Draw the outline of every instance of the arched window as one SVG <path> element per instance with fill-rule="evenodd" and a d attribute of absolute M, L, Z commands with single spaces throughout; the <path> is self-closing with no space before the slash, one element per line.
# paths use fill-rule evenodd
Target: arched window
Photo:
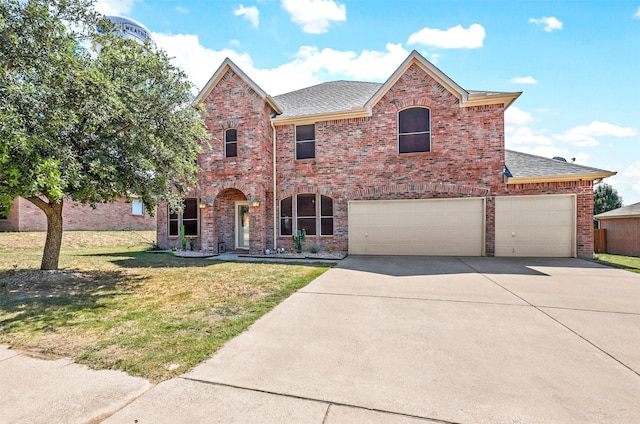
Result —
<path fill-rule="evenodd" d="M 225 157 L 237 157 L 237 129 L 227 129 L 224 134 L 225 150 Z"/>
<path fill-rule="evenodd" d="M 293 234 L 293 214 L 292 197 L 287 197 L 281 201 L 280 206 L 280 234 L 284 236 Z"/>
<path fill-rule="evenodd" d="M 398 153 L 431 152 L 431 142 L 430 109 L 421 107 L 415 107 L 402 110 L 398 114 Z"/>
<path fill-rule="evenodd" d="M 327 196 L 310 193 L 287 197 L 280 202 L 280 235 L 285 236 L 294 234 L 298 230 L 304 229 L 307 235 L 317 235 L 326 236 L 333 235 L 334 220 L 333 211 L 333 199 Z"/>

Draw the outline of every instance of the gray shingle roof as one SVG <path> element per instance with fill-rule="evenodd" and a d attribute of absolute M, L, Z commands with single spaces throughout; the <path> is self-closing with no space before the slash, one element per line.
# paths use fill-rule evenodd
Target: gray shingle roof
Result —
<path fill-rule="evenodd" d="M 640 202 L 634 204 L 599 214 L 595 216 L 596 219 L 619 218 L 625 218 L 640 217 Z"/>
<path fill-rule="evenodd" d="M 614 174 L 609 171 L 601 169 L 561 161 L 511 150 L 505 150 L 505 162 L 509 170 L 514 178 L 566 176 L 574 175 L 603 174 Z"/>
<path fill-rule="evenodd" d="M 284 112 L 278 118 L 288 118 L 325 113 L 340 112 L 363 108 L 366 103 L 383 84 L 377 83 L 339 80 L 316 85 L 273 97 Z"/>

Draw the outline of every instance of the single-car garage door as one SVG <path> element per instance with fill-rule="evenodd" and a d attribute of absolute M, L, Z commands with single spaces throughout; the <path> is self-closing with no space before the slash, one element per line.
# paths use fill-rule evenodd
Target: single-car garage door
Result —
<path fill-rule="evenodd" d="M 482 256 L 484 252 L 484 237 L 485 207 L 484 198 L 465 198 L 459 199 L 360 201 L 349 201 L 348 220 L 349 254 L 379 255 L 427 255 L 450 256 Z"/>
<path fill-rule="evenodd" d="M 495 215 L 496 239 L 495 252 L 496 256 L 534 257 L 575 257 L 576 199 L 574 195 L 541 195 L 539 196 L 512 196 L 496 197 L 496 210 Z"/>

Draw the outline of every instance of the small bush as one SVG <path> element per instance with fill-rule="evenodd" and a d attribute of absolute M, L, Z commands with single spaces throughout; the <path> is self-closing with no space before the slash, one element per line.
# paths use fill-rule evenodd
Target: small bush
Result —
<path fill-rule="evenodd" d="M 320 247 L 318 245 L 314 244 L 313 244 L 309 247 L 309 251 L 312 253 L 319 253 L 320 251 Z"/>

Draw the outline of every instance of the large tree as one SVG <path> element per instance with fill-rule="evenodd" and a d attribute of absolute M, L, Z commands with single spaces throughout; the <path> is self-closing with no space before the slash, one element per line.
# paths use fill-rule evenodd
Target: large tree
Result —
<path fill-rule="evenodd" d="M 158 200 L 177 206 L 181 198 L 194 186 L 197 171 L 196 156 L 207 135 L 199 112 L 192 107 L 193 89 L 184 72 L 172 65 L 166 53 L 149 44 L 144 45 L 113 35 L 113 24 L 93 10 L 93 0 L 0 0 L 0 204 L 8 208 L 15 197 L 22 196 L 40 208 L 47 216 L 47 236 L 40 269 L 57 269 L 63 230 L 62 212 L 63 202 L 67 199 L 93 205 L 132 195 L 140 196 L 148 211 L 154 211 Z"/>
<path fill-rule="evenodd" d="M 622 207 L 622 198 L 618 194 L 617 190 L 610 185 L 605 183 L 602 183 L 597 186 L 594 191 L 594 215 L 602 213 Z"/>

